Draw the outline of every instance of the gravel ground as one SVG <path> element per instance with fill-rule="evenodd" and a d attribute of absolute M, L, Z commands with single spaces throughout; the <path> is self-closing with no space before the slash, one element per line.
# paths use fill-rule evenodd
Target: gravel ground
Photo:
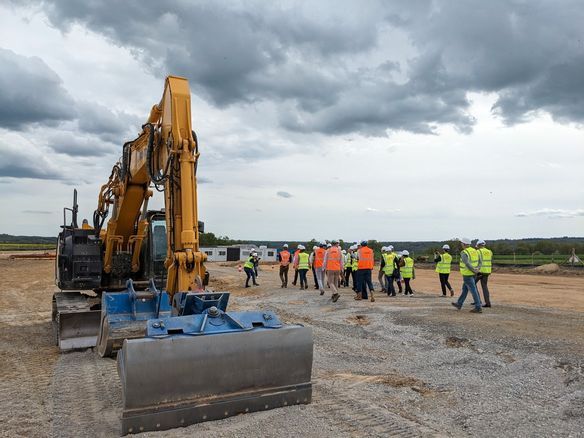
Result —
<path fill-rule="evenodd" d="M 250 437 L 302 436 L 313 437 L 418 436 L 563 436 L 584 436 L 584 322 L 583 312 L 512 304 L 497 305 L 497 290 L 493 291 L 495 306 L 479 316 L 468 313 L 469 306 L 458 313 L 443 297 L 417 290 L 413 298 L 377 296 L 376 302 L 354 301 L 351 290 L 342 290 L 341 299 L 334 305 L 329 299 L 330 292 L 321 298 L 314 290 L 280 289 L 275 269 L 265 266 L 259 278 L 261 286 L 243 290 L 241 274 L 233 267 L 210 264 L 214 289 L 233 292 L 231 310 L 262 309 L 275 310 L 284 321 L 312 326 L 314 332 L 313 403 L 234 417 L 169 431 L 142 434 L 151 437 Z M 52 285 L 52 262 L 24 261 L 0 261 L 0 279 L 6 290 L 0 297 L 0 392 L 4 395 L 0 405 L 0 436 L 71 436 L 117 436 L 122 394 L 113 359 L 100 359 L 93 350 L 59 354 L 52 342 L 50 323 L 50 304 Z M 567 296 L 584 293 L 584 286 L 565 290 Z M 536 276 L 534 281 L 549 281 L 549 277 Z M 420 278 L 431 273 L 418 273 Z"/>

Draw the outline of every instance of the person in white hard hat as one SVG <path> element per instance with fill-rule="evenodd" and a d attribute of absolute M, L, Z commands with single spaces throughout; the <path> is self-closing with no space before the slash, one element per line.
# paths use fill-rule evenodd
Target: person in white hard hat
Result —
<path fill-rule="evenodd" d="M 308 289 L 307 273 L 310 267 L 309 255 L 305 251 L 305 247 L 302 245 L 298 245 L 298 253 L 295 257 L 294 261 L 294 265 L 297 270 L 299 274 L 300 280 L 300 289 L 303 290 Z"/>
<path fill-rule="evenodd" d="M 409 250 L 402 250 L 402 258 L 400 262 L 401 268 L 401 274 L 405 284 L 404 295 L 413 295 L 413 291 L 411 287 L 410 282 L 415 279 L 414 261 L 409 255 Z"/>
<path fill-rule="evenodd" d="M 299 275 L 298 269 L 297 269 L 295 264 L 294 263 L 294 259 L 295 261 L 297 256 L 300 252 L 300 251 L 299 247 L 304 245 L 297 245 L 296 249 L 292 257 L 294 269 L 294 278 L 292 282 L 292 285 L 296 286 L 297 284 L 298 279 Z"/>
<path fill-rule="evenodd" d="M 451 270 L 452 255 L 449 252 L 451 247 L 447 244 L 443 244 L 441 251 L 435 251 L 434 261 L 436 265 L 435 271 L 439 274 L 439 278 L 443 297 L 447 296 L 446 290 L 448 289 L 450 292 L 450 297 L 454 296 L 454 291 L 449 282 L 449 277 Z"/>
<path fill-rule="evenodd" d="M 246 279 L 245 286 L 246 288 L 250 287 L 249 280 L 252 279 L 253 285 L 260 285 L 256 281 L 256 277 L 254 267 L 255 260 L 254 262 L 255 257 L 257 257 L 257 253 L 252 250 L 249 255 L 244 264 L 244 270 L 246 274 Z"/>
<path fill-rule="evenodd" d="M 319 284 L 317 280 L 317 274 L 315 269 L 314 262 L 316 255 L 317 250 L 319 249 L 319 245 L 316 245 L 312 247 L 312 251 L 310 255 L 310 262 L 311 268 L 313 275 L 314 284 L 314 289 L 319 289 Z"/>
<path fill-rule="evenodd" d="M 477 249 L 482 261 L 480 271 L 477 275 L 475 279 L 475 283 L 478 283 L 480 281 L 484 299 L 483 307 L 491 307 L 490 294 L 488 286 L 488 279 L 492 271 L 492 260 L 493 254 L 491 250 L 486 247 L 486 242 L 483 240 L 478 240 L 477 244 Z M 478 292 L 478 286 L 477 289 Z"/>
<path fill-rule="evenodd" d="M 386 281 L 385 280 L 385 274 L 383 270 L 384 266 L 384 260 L 387 249 L 385 246 L 381 246 L 381 259 L 380 266 L 378 274 L 378 279 L 382 293 L 387 293 Z"/>
<path fill-rule="evenodd" d="M 288 276 L 289 266 L 292 260 L 290 252 L 288 250 L 288 244 L 284 244 L 281 251 L 278 254 L 277 258 L 280 264 L 279 272 L 279 276 L 281 281 L 281 288 L 287 288 L 288 280 Z"/>
<path fill-rule="evenodd" d="M 460 256 L 460 261 L 459 265 L 461 274 L 463 279 L 463 284 L 461 294 L 456 302 L 451 304 L 459 310 L 461 309 L 467 296 L 469 291 L 475 300 L 474 307 L 470 312 L 477 313 L 482 313 L 481 302 L 475 283 L 475 277 L 480 271 L 481 263 L 480 254 L 476 249 L 471 246 L 471 240 L 467 238 L 460 239 L 462 249 Z"/>

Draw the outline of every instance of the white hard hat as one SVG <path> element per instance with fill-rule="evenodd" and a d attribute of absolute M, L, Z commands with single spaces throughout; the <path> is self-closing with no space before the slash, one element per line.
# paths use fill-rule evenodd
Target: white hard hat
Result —
<path fill-rule="evenodd" d="M 403 255 L 408 256 L 409 256 L 409 251 L 407 250 L 403 250 L 402 253 Z"/>
<path fill-rule="evenodd" d="M 333 245 L 331 243 L 327 243 L 326 247 L 327 245 L 327 248 L 329 248 Z"/>
<path fill-rule="evenodd" d="M 288 244 L 284 244 L 283 246 L 284 248 L 288 248 Z"/>
<path fill-rule="evenodd" d="M 442 249 L 449 250 L 450 248 L 451 247 L 447 244 L 444 244 L 442 247 Z"/>
<path fill-rule="evenodd" d="M 297 249 L 302 250 L 306 249 L 305 248 L 305 246 L 300 244 L 297 246 Z"/>
<path fill-rule="evenodd" d="M 319 249 L 318 248 L 318 246 L 313 246 L 313 250 Z"/>
<path fill-rule="evenodd" d="M 341 252 L 344 254 L 346 254 L 346 250 L 343 249 Z"/>
<path fill-rule="evenodd" d="M 390 246 L 387 246 L 387 250 L 389 251 L 393 251 L 394 247 L 392 245 L 388 245 Z"/>
<path fill-rule="evenodd" d="M 325 241 L 321 241 L 320 244 L 322 246 L 326 246 L 327 244 L 327 242 Z"/>
<path fill-rule="evenodd" d="M 485 241 L 481 239 L 480 238 L 477 242 L 477 246 L 480 245 L 486 245 Z"/>
<path fill-rule="evenodd" d="M 460 239 L 460 242 L 464 244 L 469 245 L 471 244 L 471 240 L 469 238 L 465 237 L 464 237 Z"/>
<path fill-rule="evenodd" d="M 381 249 L 382 252 L 385 251 L 389 250 L 388 249 L 386 246 L 382 246 Z"/>

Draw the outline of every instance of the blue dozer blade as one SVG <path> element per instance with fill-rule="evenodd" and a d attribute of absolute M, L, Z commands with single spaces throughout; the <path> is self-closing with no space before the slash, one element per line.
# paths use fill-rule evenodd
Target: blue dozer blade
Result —
<path fill-rule="evenodd" d="M 171 309 L 169 297 L 167 293 L 156 288 L 152 279 L 148 288 L 143 291 L 135 291 L 132 280 L 128 280 L 126 284 L 126 290 L 119 292 L 104 292 L 102 295 L 101 320 L 97 343 L 98 352 L 102 357 L 111 356 L 122 347 L 124 339 L 140 338 L 146 335 L 146 323 L 149 319 L 167 317 L 171 317 Z"/>

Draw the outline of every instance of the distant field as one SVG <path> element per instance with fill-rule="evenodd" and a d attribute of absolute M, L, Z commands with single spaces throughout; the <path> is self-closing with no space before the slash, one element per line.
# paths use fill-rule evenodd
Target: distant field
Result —
<path fill-rule="evenodd" d="M 493 260 L 493 265 L 505 265 L 528 266 L 538 266 L 552 263 L 563 264 L 570 256 L 569 254 L 539 255 L 496 255 L 495 253 Z M 458 263 L 458 257 L 456 254 L 453 258 L 453 263 Z M 579 255 L 580 259 L 584 259 L 584 255 Z"/>
<path fill-rule="evenodd" d="M 41 244 L 29 243 L 0 243 L 0 251 L 8 251 L 41 250 L 55 250 L 55 244 L 47 244 L 39 243 Z"/>

